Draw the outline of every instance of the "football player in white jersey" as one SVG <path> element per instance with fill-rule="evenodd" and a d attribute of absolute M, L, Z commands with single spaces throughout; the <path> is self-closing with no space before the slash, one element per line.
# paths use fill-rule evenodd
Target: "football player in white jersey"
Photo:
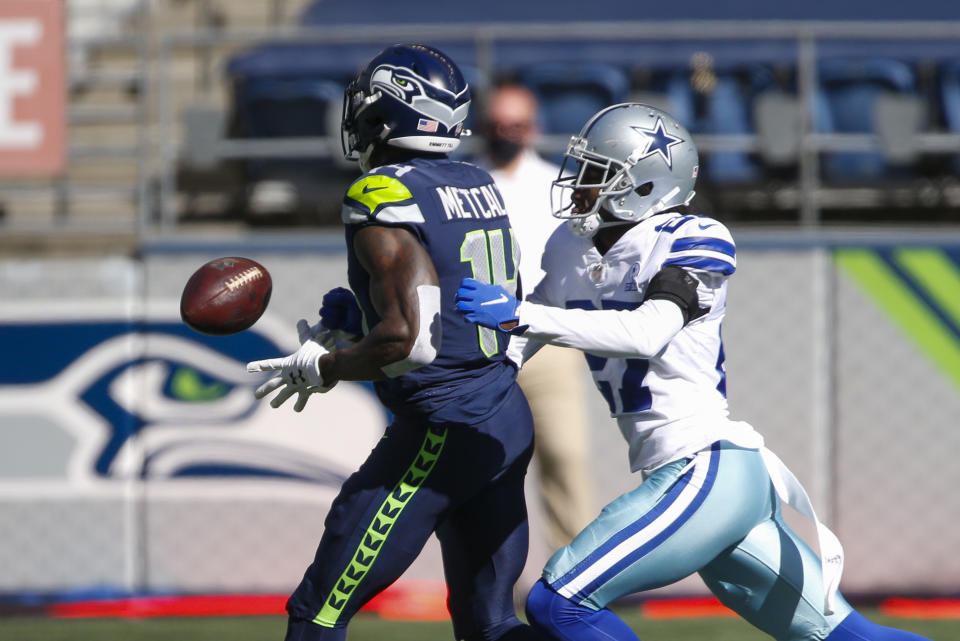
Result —
<path fill-rule="evenodd" d="M 837 591 L 844 554 L 835 536 L 819 522 L 801 485 L 749 424 L 729 419 L 725 390 L 724 354 L 720 330 L 725 311 L 727 279 L 736 271 L 736 247 L 726 226 L 714 219 L 687 214 L 698 172 L 697 150 L 689 133 L 669 114 L 644 104 L 617 104 L 596 114 L 570 142 L 561 174 L 554 184 L 554 215 L 571 220 L 552 235 L 543 258 L 544 277 L 529 299 L 520 302 L 500 287 L 465 278 L 457 294 L 458 308 L 477 324 L 517 335 L 515 360 L 522 363 L 544 342 L 584 350 L 595 381 L 628 444 L 631 469 L 642 473 L 643 483 L 612 502 L 571 543 L 554 553 L 527 599 L 529 621 L 555 639 L 636 641 L 638 636 L 605 606 L 619 597 L 667 585 L 697 572 L 721 602 L 779 641 L 903 641 L 923 639 L 911 633 L 874 624 L 855 611 Z M 821 558 L 786 525 L 780 512 L 782 500 L 815 522 Z"/>

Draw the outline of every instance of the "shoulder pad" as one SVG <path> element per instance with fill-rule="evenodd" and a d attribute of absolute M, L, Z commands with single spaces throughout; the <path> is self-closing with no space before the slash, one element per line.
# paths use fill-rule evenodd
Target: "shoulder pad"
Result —
<path fill-rule="evenodd" d="M 383 174 L 369 173 L 354 182 L 349 188 L 344 198 L 342 217 L 344 223 L 359 223 L 375 220 L 389 223 L 424 222 L 424 218 L 409 189 L 397 178 Z"/>
<path fill-rule="evenodd" d="M 736 269 L 736 248 L 729 230 L 721 222 L 705 217 L 690 217 L 674 230 L 672 243 L 668 254 L 662 265 L 675 265 L 717 272 L 726 275 L 732 274 Z"/>

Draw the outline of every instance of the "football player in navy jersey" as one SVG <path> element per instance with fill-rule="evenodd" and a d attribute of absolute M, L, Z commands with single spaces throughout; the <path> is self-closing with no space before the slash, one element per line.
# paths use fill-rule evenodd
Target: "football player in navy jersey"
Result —
<path fill-rule="evenodd" d="M 595 381 L 628 444 L 629 465 L 645 479 L 637 488 L 611 502 L 571 543 L 554 553 L 527 599 L 530 622 L 553 638 L 568 641 L 638 641 L 634 632 L 605 606 L 620 597 L 668 585 L 696 572 L 723 603 L 774 638 L 783 641 L 919 641 L 921 636 L 871 623 L 853 609 L 838 592 L 844 552 L 835 536 L 818 521 L 803 487 L 749 424 L 728 418 L 721 324 L 725 314 L 727 280 L 736 270 L 736 247 L 728 229 L 717 220 L 688 214 L 698 172 L 698 154 L 689 133 L 667 113 L 647 105 L 632 103 L 611 106 L 595 115 L 569 143 L 563 170 L 554 185 L 556 216 L 571 219 L 550 238 L 541 264 L 546 275 L 523 303 L 498 285 L 466 279 L 458 293 L 458 308 L 482 326 L 517 333 L 521 364 L 544 342 L 584 350 Z M 814 522 L 819 540 L 820 558 L 784 523 L 780 503 L 786 503 Z"/>
<path fill-rule="evenodd" d="M 302 409 L 311 394 L 330 390 L 340 380 L 373 381 L 378 396 L 395 418 L 360 469 L 348 479 L 331 507 L 314 561 L 288 602 L 288 641 L 345 639 L 347 622 L 363 604 L 396 580 L 415 559 L 432 533 L 436 532 L 441 548 L 456 639 L 520 641 L 542 638 L 534 629 L 518 621 L 511 593 L 527 555 L 527 517 L 524 499 L 524 477 L 532 451 L 532 417 L 515 381 L 516 366 L 506 358 L 507 336 L 471 323 L 455 310 L 454 294 L 464 276 L 503 286 L 512 295 L 518 292 L 518 252 L 501 197 L 490 175 L 472 165 L 447 159 L 459 143 L 470 102 L 468 85 L 452 60 L 435 48 L 414 44 L 390 46 L 375 57 L 346 89 L 342 125 L 345 153 L 366 172 L 349 187 L 343 202 L 350 290 L 338 288 L 324 295 L 319 325 L 299 324 L 302 347 L 289 357 L 249 363 L 248 371 L 276 373 L 256 391 L 258 398 L 279 390 L 271 403 L 276 408 L 296 393 L 296 410 Z M 330 331 L 352 337 L 331 352 Z"/>

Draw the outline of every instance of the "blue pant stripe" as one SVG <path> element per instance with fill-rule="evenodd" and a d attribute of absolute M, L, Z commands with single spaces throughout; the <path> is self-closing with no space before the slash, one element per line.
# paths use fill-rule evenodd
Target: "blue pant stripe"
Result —
<path fill-rule="evenodd" d="M 551 582 L 551 586 L 556 590 L 562 587 L 625 540 L 640 531 L 654 521 L 675 502 L 689 482 L 690 478 L 689 473 L 677 481 L 658 503 L 655 507 L 645 514 L 642 518 L 630 523 L 594 549 L 591 553 L 556 581 Z"/>
<path fill-rule="evenodd" d="M 578 603 L 624 569 L 647 554 L 665 541 L 691 517 L 705 500 L 716 478 L 719 459 L 719 447 L 716 443 L 711 449 L 709 465 L 706 474 L 701 473 L 703 479 L 702 485 L 693 496 L 687 496 L 681 500 L 688 505 L 676 505 L 696 474 L 696 468 L 690 470 L 678 479 L 655 505 L 639 519 L 630 523 L 604 542 L 557 580 L 551 581 L 551 586 L 558 591 L 582 578 L 594 566 L 621 544 L 663 518 L 666 513 L 673 508 L 682 510 L 663 530 L 636 550 L 630 551 L 627 555 L 586 584 L 578 587 L 574 600 Z"/>
<path fill-rule="evenodd" d="M 719 449 L 715 446 L 712 450 L 707 474 L 701 488 L 681 514 L 667 527 L 658 535 L 639 548 L 632 552 L 578 592 L 573 599 L 577 603 L 581 602 L 606 583 L 627 568 L 641 559 L 665 541 L 684 525 L 700 507 L 708 496 L 716 478 L 719 465 Z M 684 487 L 688 483 L 693 474 L 692 470 L 685 475 L 686 480 Z"/>

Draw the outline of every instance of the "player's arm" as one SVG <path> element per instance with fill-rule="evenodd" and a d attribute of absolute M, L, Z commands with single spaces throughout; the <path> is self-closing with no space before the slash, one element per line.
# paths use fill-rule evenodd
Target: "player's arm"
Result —
<path fill-rule="evenodd" d="M 519 307 L 518 324 L 529 326 L 523 335 L 556 345 L 574 347 L 598 356 L 628 358 L 649 358 L 660 352 L 686 324 L 703 315 L 707 310 L 700 307 L 697 290 L 699 282 L 687 269 L 673 265 L 662 268 L 649 283 L 642 304 L 634 310 L 591 310 L 567 309 L 524 303 Z"/>
<path fill-rule="evenodd" d="M 685 325 L 703 314 L 698 295 L 699 280 L 686 269 L 673 265 L 664 267 L 650 282 L 643 303 L 635 310 L 596 310 L 564 309 L 535 303 L 529 300 L 516 303 L 511 310 L 509 301 L 501 306 L 489 303 L 501 296 L 484 293 L 488 285 L 474 290 L 475 294 L 458 292 L 458 307 L 464 312 L 469 307 L 468 319 L 545 343 L 578 349 L 602 357 L 625 358 L 649 358 L 660 352 Z"/>
<path fill-rule="evenodd" d="M 529 361 L 547 343 L 528 336 L 514 332 L 510 339 L 507 351 L 507 357 L 520 368 Z M 554 293 L 557 288 L 553 282 L 555 279 L 550 266 L 547 261 L 548 253 L 544 252 L 541 258 L 541 268 L 544 274 L 534 290 L 526 295 L 523 300 L 540 305 L 551 305 Z"/>
<path fill-rule="evenodd" d="M 380 319 L 361 340 L 349 347 L 324 355 L 320 360 L 320 371 L 326 385 L 341 380 L 377 380 L 397 376 L 427 364 L 435 358 L 440 343 L 440 293 L 436 271 L 429 256 L 413 235 L 405 229 L 372 225 L 364 228 L 355 233 L 353 249 L 360 264 L 370 276 L 369 290 L 371 302 Z"/>

